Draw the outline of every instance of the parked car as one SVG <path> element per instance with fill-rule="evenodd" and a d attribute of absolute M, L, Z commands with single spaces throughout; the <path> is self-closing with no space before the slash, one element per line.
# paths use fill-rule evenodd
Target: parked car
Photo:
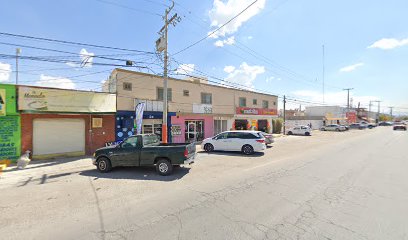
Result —
<path fill-rule="evenodd" d="M 347 125 L 339 125 L 344 127 L 346 131 L 349 130 L 349 126 Z"/>
<path fill-rule="evenodd" d="M 391 122 L 381 122 L 377 125 L 380 126 L 391 126 L 394 124 Z"/>
<path fill-rule="evenodd" d="M 320 129 L 323 131 L 345 131 L 346 129 L 345 127 L 337 124 L 329 124 L 331 125 L 324 126 Z"/>
<path fill-rule="evenodd" d="M 190 144 L 179 144 L 175 143 L 167 144 L 160 143 L 158 136 L 153 134 L 141 134 L 139 135 L 131 136 L 118 145 L 101 148 L 95 151 L 93 158 L 93 164 L 96 165 L 98 170 L 103 173 L 108 172 L 113 168 L 119 166 L 156 166 L 156 171 L 161 175 L 170 175 L 173 170 L 173 166 L 177 166 L 185 164 L 193 164 L 196 156 L 196 148 L 194 143 Z"/>
<path fill-rule="evenodd" d="M 402 130 L 406 131 L 407 130 L 407 126 L 402 124 L 398 124 L 400 125 L 395 125 L 393 126 L 393 130 Z"/>
<path fill-rule="evenodd" d="M 359 129 L 361 130 L 367 128 L 367 125 L 362 124 L 358 123 L 354 123 L 348 126 L 350 127 L 348 128 L 353 129 Z"/>
<path fill-rule="evenodd" d="M 377 124 L 373 123 L 368 123 L 367 126 L 367 128 L 371 129 L 377 127 Z"/>
<path fill-rule="evenodd" d="M 309 126 L 305 126 L 301 125 L 303 126 L 296 126 L 288 130 L 287 133 L 289 135 L 299 135 L 310 136 L 311 134 L 311 128 Z"/>
<path fill-rule="evenodd" d="M 268 133 L 261 132 L 261 133 L 265 139 L 265 144 L 268 145 L 273 143 L 274 142 L 274 138 L 272 134 L 268 134 Z"/>
<path fill-rule="evenodd" d="M 219 151 L 241 151 L 243 154 L 248 155 L 252 154 L 258 151 L 262 151 L 266 149 L 265 139 L 261 131 L 249 131 L 241 130 L 243 131 L 236 130 L 238 131 L 229 131 L 223 132 L 211 138 L 207 138 L 203 140 L 201 146 L 206 152 Z"/>

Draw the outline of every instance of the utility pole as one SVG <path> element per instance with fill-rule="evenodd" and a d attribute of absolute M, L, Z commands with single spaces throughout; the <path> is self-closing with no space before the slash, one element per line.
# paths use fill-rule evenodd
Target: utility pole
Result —
<path fill-rule="evenodd" d="M 167 144 L 168 140 L 168 128 L 167 124 L 168 110 L 168 25 L 171 24 L 174 26 L 182 19 L 175 14 L 169 19 L 168 18 L 169 13 L 173 9 L 174 5 L 174 1 L 172 1 L 172 5 L 167 9 L 165 11 L 164 19 L 165 23 L 159 32 L 161 36 L 156 42 L 156 47 L 158 52 L 164 51 L 164 57 L 163 90 L 163 113 L 162 136 L 162 142 Z"/>
<path fill-rule="evenodd" d="M 374 101 L 370 101 L 370 111 L 371 109 L 371 102 L 377 102 L 378 104 L 377 114 L 376 118 L 376 122 L 379 122 L 380 108 L 380 102 L 382 101 L 376 100 Z"/>
<path fill-rule="evenodd" d="M 393 108 L 395 107 L 389 107 L 390 109 L 390 115 L 392 119 L 393 116 Z"/>
<path fill-rule="evenodd" d="M 16 85 L 18 85 L 18 59 L 20 53 L 21 55 L 21 50 L 20 48 L 16 48 Z"/>
<path fill-rule="evenodd" d="M 283 135 L 286 135 L 286 97 L 284 94 L 283 101 Z"/>
<path fill-rule="evenodd" d="M 323 43 L 322 48 L 322 86 L 323 100 L 323 104 L 325 101 L 325 47 Z"/>
<path fill-rule="evenodd" d="M 342 90 L 347 91 L 347 109 L 349 112 L 350 108 L 350 101 L 349 94 L 350 90 L 353 90 L 355 88 L 346 88 Z"/>

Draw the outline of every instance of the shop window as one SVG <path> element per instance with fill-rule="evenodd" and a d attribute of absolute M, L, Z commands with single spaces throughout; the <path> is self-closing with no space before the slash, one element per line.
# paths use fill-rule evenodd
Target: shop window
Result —
<path fill-rule="evenodd" d="M 239 106 L 242 107 L 246 107 L 246 98 L 244 97 L 240 97 L 239 100 Z"/>
<path fill-rule="evenodd" d="M 189 90 L 183 90 L 183 96 L 189 96 Z"/>
<path fill-rule="evenodd" d="M 163 93 L 163 88 L 157 88 L 157 100 L 162 101 L 164 100 Z M 172 90 L 173 89 L 169 88 L 168 87 L 167 96 L 168 101 L 172 101 Z"/>
<path fill-rule="evenodd" d="M 269 108 L 269 102 L 265 100 L 263 100 L 262 103 L 262 108 Z"/>
<path fill-rule="evenodd" d="M 257 99 L 253 99 L 253 105 L 257 105 Z"/>
<path fill-rule="evenodd" d="M 237 119 L 236 121 L 235 119 L 235 129 L 238 130 L 248 130 L 248 121 L 246 120 Z"/>
<path fill-rule="evenodd" d="M 123 90 L 130 91 L 132 91 L 132 83 L 127 82 L 123 82 Z"/>
<path fill-rule="evenodd" d="M 227 120 L 214 120 L 214 135 L 216 135 L 222 132 L 227 131 Z"/>
<path fill-rule="evenodd" d="M 212 94 L 210 93 L 201 93 L 201 103 L 204 104 L 212 104 Z"/>

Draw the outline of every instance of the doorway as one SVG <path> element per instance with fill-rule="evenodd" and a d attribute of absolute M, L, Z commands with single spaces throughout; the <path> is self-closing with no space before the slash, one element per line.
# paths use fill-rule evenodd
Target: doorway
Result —
<path fill-rule="evenodd" d="M 248 125 L 248 121 L 247 120 L 237 119 L 235 121 L 235 129 L 238 130 L 248 130 L 247 125 Z"/>
<path fill-rule="evenodd" d="M 260 131 L 267 132 L 267 127 L 268 123 L 267 120 L 258 120 L 258 131 Z"/>
<path fill-rule="evenodd" d="M 185 121 L 185 141 L 188 142 L 202 141 L 204 138 L 204 121 L 202 120 L 189 120 Z"/>

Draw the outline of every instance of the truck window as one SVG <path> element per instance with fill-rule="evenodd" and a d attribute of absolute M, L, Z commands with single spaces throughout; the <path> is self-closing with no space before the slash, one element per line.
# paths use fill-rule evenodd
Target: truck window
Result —
<path fill-rule="evenodd" d="M 129 148 L 136 147 L 137 145 L 137 137 L 131 137 L 127 139 L 122 143 L 122 148 Z"/>
<path fill-rule="evenodd" d="M 145 135 L 147 136 L 143 136 L 143 146 L 158 146 L 160 143 L 159 138 L 155 135 Z"/>

